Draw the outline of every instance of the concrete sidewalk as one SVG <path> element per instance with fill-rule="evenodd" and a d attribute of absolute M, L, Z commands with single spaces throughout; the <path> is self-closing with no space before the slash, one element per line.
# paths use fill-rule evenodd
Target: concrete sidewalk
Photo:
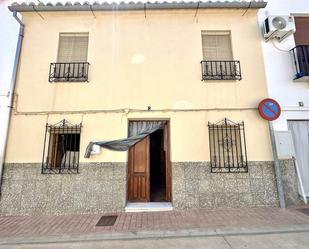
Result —
<path fill-rule="evenodd" d="M 159 238 L 151 239 L 119 240 L 78 241 L 62 243 L 60 242 L 52 243 L 19 244 L 9 245 L 0 245 L 0 249 L 78 249 L 111 249 L 109 248 L 118 249 L 156 249 L 160 248 L 173 249 L 308 249 L 309 241 L 309 232 L 305 232 L 301 233 L 278 233 L 254 235 L 239 235 L 235 236 L 195 237 L 171 238 L 157 239 Z"/>
<path fill-rule="evenodd" d="M 169 238 L 195 236 L 210 236 L 252 234 L 287 233 L 300 232 L 309 232 L 309 216 L 297 211 L 297 209 L 288 209 L 284 210 L 277 208 L 258 208 L 222 209 L 211 210 L 203 209 L 183 211 L 158 212 L 142 213 L 117 213 L 118 217 L 114 226 L 104 227 L 96 227 L 96 223 L 101 218 L 102 214 L 88 215 L 52 216 L 0 217 L 0 244 L 43 243 L 68 242 L 75 241 L 117 240 L 126 239 Z"/>

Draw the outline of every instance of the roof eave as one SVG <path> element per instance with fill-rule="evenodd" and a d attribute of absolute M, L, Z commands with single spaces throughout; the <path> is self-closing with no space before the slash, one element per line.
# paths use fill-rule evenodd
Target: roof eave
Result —
<path fill-rule="evenodd" d="M 139 2 L 121 3 L 117 4 L 113 3 L 109 3 L 95 4 L 91 5 L 86 2 L 82 4 L 78 3 L 72 4 L 67 3 L 63 4 L 58 3 L 54 5 L 49 3 L 47 4 L 41 4 L 35 5 L 30 3 L 29 5 L 24 3 L 20 4 L 13 4 L 8 7 L 10 11 L 23 12 L 27 12 L 38 11 L 42 12 L 49 11 L 109 11 L 141 10 L 144 10 L 145 8 L 149 10 L 178 9 L 196 9 L 197 7 L 200 9 L 221 9 L 225 8 L 236 9 L 258 9 L 266 7 L 267 2 L 261 1 L 255 1 L 247 2 L 243 1 L 239 2 L 213 2 L 209 1 L 207 2 L 163 2 L 145 3 Z"/>

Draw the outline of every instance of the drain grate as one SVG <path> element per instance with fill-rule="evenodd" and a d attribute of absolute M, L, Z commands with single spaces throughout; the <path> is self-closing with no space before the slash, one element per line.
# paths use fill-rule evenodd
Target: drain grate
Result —
<path fill-rule="evenodd" d="M 115 216 L 102 216 L 96 225 L 97 226 L 113 226 L 115 223 L 117 218 L 116 214 Z"/>
<path fill-rule="evenodd" d="M 302 209 L 297 209 L 297 211 L 302 212 L 304 214 L 309 215 L 309 208 L 304 208 Z"/>

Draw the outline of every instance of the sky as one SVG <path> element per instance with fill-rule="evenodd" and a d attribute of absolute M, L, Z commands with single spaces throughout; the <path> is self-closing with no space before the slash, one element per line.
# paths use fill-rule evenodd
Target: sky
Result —
<path fill-rule="evenodd" d="M 11 78 L 15 52 L 17 41 L 18 32 L 19 26 L 13 17 L 11 12 L 7 8 L 13 1 L 0 0 L 0 96 L 7 93 L 10 84 Z"/>
<path fill-rule="evenodd" d="M 20 3 L 24 2 L 31 3 L 29 2 L 39 3 L 39 0 L 5 0 L 0 0 L 0 105 L 1 103 L 1 96 L 6 95 L 9 90 L 12 74 L 16 47 L 18 34 L 19 26 L 15 19 L 12 17 L 12 13 L 6 8 L 14 2 Z M 64 3 L 68 0 L 40 0 L 41 2 L 45 3 L 50 2 L 55 3 L 60 2 Z M 108 0 L 97 2 L 129 2 L 133 0 L 114 0 L 112 1 Z M 134 1 L 148 2 L 144 0 L 136 0 Z M 75 2 L 79 0 L 71 0 L 71 2 Z M 184 0 L 187 1 L 198 1 L 196 0 Z M 86 0 L 82 0 L 78 2 L 83 2 Z M 92 3 L 93 1 L 89 0 L 88 2 Z M 153 2 L 158 0 L 152 0 Z M 226 1 L 222 0 L 220 1 Z"/>

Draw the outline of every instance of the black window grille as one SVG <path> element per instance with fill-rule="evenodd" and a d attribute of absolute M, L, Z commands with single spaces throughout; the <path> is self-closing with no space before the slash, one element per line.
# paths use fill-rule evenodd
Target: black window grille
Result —
<path fill-rule="evenodd" d="M 214 124 L 208 123 L 209 132 L 210 152 L 210 156 L 211 172 L 216 173 L 247 173 L 248 171 L 246 144 L 244 122 L 239 123 L 235 123 L 225 118 L 225 119 L 219 122 Z"/>
<path fill-rule="evenodd" d="M 240 80 L 242 79 L 240 63 L 239 61 L 211 61 L 203 60 L 202 62 L 201 60 L 202 74 L 202 80 Z"/>
<path fill-rule="evenodd" d="M 58 62 L 60 63 L 51 63 L 50 65 L 49 78 L 49 82 L 88 82 L 88 69 L 90 64 L 87 62 L 78 62 L 62 63 Z"/>
<path fill-rule="evenodd" d="M 56 124 L 52 125 L 46 124 L 43 153 L 42 169 L 42 173 L 78 173 L 79 167 L 80 144 L 81 124 L 73 125 L 64 119 L 60 122 Z"/>

